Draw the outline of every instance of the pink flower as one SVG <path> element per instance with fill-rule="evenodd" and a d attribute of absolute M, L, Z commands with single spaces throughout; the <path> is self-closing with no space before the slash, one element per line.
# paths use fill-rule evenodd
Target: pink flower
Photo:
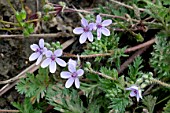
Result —
<path fill-rule="evenodd" d="M 52 52 L 53 51 L 48 51 L 46 52 L 46 56 L 47 58 L 42 62 L 41 67 L 44 68 L 48 66 L 49 66 L 50 71 L 51 73 L 55 73 L 56 69 L 57 68 L 56 63 L 61 66 L 64 67 L 66 66 L 66 62 L 63 60 L 57 57 L 60 57 L 62 54 L 62 49 L 57 49 L 56 51 Z"/>
<path fill-rule="evenodd" d="M 101 36 L 102 34 L 106 36 L 110 36 L 110 31 L 106 28 L 104 27 L 110 25 L 112 22 L 112 20 L 108 19 L 109 20 L 104 20 L 102 23 L 102 19 L 100 15 L 97 15 L 96 20 L 95 26 L 94 29 L 96 30 L 97 28 L 97 39 L 100 40 L 101 38 Z"/>
<path fill-rule="evenodd" d="M 142 100 L 141 90 L 135 85 L 134 85 L 128 88 L 125 89 L 127 90 L 131 90 L 130 96 L 133 97 L 135 96 L 137 99 L 138 102 L 140 97 Z"/>
<path fill-rule="evenodd" d="M 39 41 L 39 45 L 35 44 L 33 44 L 29 47 L 34 51 L 36 51 L 30 55 L 29 60 L 29 61 L 33 61 L 37 59 L 36 64 L 37 66 L 41 61 L 42 59 L 44 54 L 46 53 L 47 49 L 48 48 L 44 47 L 44 39 L 40 39 Z"/>
<path fill-rule="evenodd" d="M 82 27 L 75 28 L 73 31 L 73 33 L 77 34 L 81 34 L 80 39 L 79 37 L 79 41 L 82 45 L 87 39 L 87 37 L 89 41 L 92 42 L 93 40 L 93 36 L 91 30 L 92 32 L 93 27 L 93 23 L 88 24 L 87 20 L 83 18 L 82 19 L 81 21 Z"/>
<path fill-rule="evenodd" d="M 79 89 L 80 85 L 79 77 L 83 75 L 84 74 L 84 70 L 80 69 L 77 70 L 76 67 L 75 63 L 69 63 L 68 68 L 69 71 L 62 71 L 60 74 L 61 78 L 68 79 L 65 84 L 65 85 L 66 88 L 70 88 L 73 84 L 75 81 L 75 85 L 77 89 L 78 87 Z"/>

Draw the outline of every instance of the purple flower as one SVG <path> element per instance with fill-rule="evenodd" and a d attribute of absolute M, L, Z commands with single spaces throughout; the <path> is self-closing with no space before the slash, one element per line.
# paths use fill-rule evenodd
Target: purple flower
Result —
<path fill-rule="evenodd" d="M 64 71 L 60 73 L 61 78 L 68 79 L 65 84 L 66 89 L 67 88 L 70 88 L 72 85 L 74 81 L 75 83 L 76 88 L 78 88 L 80 87 L 79 77 L 83 75 L 84 74 L 84 70 L 80 69 L 76 70 L 76 65 L 70 63 L 68 66 L 69 73 L 68 71 Z"/>
<path fill-rule="evenodd" d="M 30 55 L 29 60 L 29 61 L 33 61 L 37 59 L 36 64 L 37 66 L 41 61 L 42 59 L 44 54 L 46 53 L 47 49 L 48 48 L 44 47 L 44 39 L 40 39 L 39 41 L 39 45 L 35 44 L 33 44 L 29 47 L 34 51 L 36 51 Z"/>
<path fill-rule="evenodd" d="M 127 90 L 131 90 L 130 96 L 132 97 L 136 96 L 138 102 L 140 97 L 142 100 L 141 90 L 136 86 L 134 85 L 128 88 L 125 89 Z"/>
<path fill-rule="evenodd" d="M 104 27 L 110 25 L 112 22 L 112 20 L 108 19 L 109 20 L 104 20 L 102 23 L 102 19 L 100 15 L 97 15 L 96 20 L 95 26 L 94 29 L 96 30 L 97 28 L 97 39 L 100 40 L 101 39 L 101 35 L 104 34 L 106 36 L 110 36 L 110 31 L 106 28 Z"/>
<path fill-rule="evenodd" d="M 55 73 L 56 69 L 56 63 L 61 66 L 64 67 L 66 66 L 66 62 L 63 60 L 57 57 L 60 57 L 62 54 L 62 49 L 56 49 L 58 50 L 53 51 L 55 52 L 49 51 L 46 52 L 46 56 L 47 58 L 42 62 L 41 67 L 44 68 L 48 66 L 49 66 L 50 71 L 51 73 Z"/>
<path fill-rule="evenodd" d="M 82 45 L 87 39 L 87 37 L 90 42 L 94 41 L 93 40 L 93 36 L 91 32 L 93 28 L 94 23 L 93 25 L 93 23 L 88 24 L 87 20 L 83 18 L 81 20 L 82 27 L 75 28 L 73 31 L 73 33 L 77 34 L 81 34 L 80 39 L 79 37 L 79 41 Z"/>

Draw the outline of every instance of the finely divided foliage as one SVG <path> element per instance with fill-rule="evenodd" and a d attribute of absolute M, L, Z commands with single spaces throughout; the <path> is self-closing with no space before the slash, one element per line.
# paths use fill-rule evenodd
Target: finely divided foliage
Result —
<path fill-rule="evenodd" d="M 160 90 L 166 92 L 161 94 L 163 97 L 169 95 L 169 89 L 167 89 L 160 87 L 155 90 L 152 89 L 155 88 L 154 84 L 158 84 L 166 87 L 170 87 L 170 85 L 154 78 L 154 77 L 158 77 L 158 78 L 168 82 L 170 78 L 169 73 L 170 55 L 170 44 L 168 38 L 170 36 L 169 32 L 170 26 L 170 14 L 167 7 L 170 6 L 170 2 L 165 2 L 166 0 L 155 1 L 155 4 L 147 0 L 140 1 L 139 3 L 146 4 L 144 5 L 139 4 L 138 5 L 138 0 L 132 0 L 136 1 L 134 5 L 130 6 L 114 0 L 110 0 L 107 4 L 108 8 L 101 6 L 93 14 L 89 13 L 81 19 L 81 27 L 77 27 L 72 30 L 74 34 L 79 35 L 78 43 L 74 43 L 74 49 L 78 45 L 82 47 L 82 49 L 74 51 L 74 50 L 70 53 L 64 53 L 59 42 L 48 44 L 42 39 L 39 40 L 39 44 L 32 44 L 30 47 L 33 52 L 29 57 L 29 61 L 36 61 L 36 65 L 41 65 L 37 75 L 31 74 L 27 74 L 27 78 L 22 78 L 16 87 L 18 92 L 25 95 L 29 100 L 25 100 L 25 105 L 30 107 L 30 111 L 34 110 L 35 107 L 27 104 L 41 103 L 41 99 L 45 99 L 45 103 L 52 105 L 54 109 L 60 112 L 77 113 L 111 113 L 115 112 L 119 113 L 132 112 L 146 112 L 153 113 L 157 110 L 156 105 L 164 101 L 168 101 L 164 108 L 164 112 L 168 113 L 170 108 L 169 96 L 161 100 L 155 96 L 160 95 Z M 126 48 L 132 45 L 127 45 L 130 39 L 134 40 L 132 46 L 135 42 L 149 37 L 139 33 L 148 32 L 147 29 L 154 29 L 159 29 L 159 33 L 156 36 L 156 43 L 153 47 L 153 50 L 150 56 L 151 58 L 149 63 L 147 63 L 148 59 L 143 60 L 143 56 L 138 56 L 145 50 L 144 43 L 136 47 Z M 59 8 L 52 4 L 47 4 L 45 14 L 54 9 Z M 135 48 L 139 49 L 131 58 L 126 58 L 128 52 L 132 52 Z M 19 103 L 14 103 L 14 106 L 23 111 L 28 109 L 22 107 Z M 112 2 L 122 6 L 118 7 L 114 4 L 109 4 Z M 76 55 L 72 53 L 77 53 L 81 51 L 81 55 Z M 71 57 L 76 57 L 78 60 L 71 59 Z M 124 72 L 121 71 L 128 67 Z M 138 8 L 138 6 L 142 6 L 142 8 Z M 119 39 L 123 37 L 127 39 Z M 117 32 L 112 32 L 113 29 Z M 131 4 L 132 1 L 127 3 Z M 93 15 L 98 14 L 96 17 Z M 134 36 L 137 39 L 133 39 Z M 120 61 L 126 61 L 123 63 Z M 147 70 L 147 66 L 150 71 Z"/>

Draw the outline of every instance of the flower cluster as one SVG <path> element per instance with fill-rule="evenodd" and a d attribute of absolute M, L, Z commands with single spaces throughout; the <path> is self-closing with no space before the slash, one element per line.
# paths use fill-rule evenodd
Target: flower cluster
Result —
<path fill-rule="evenodd" d="M 66 89 L 67 88 L 69 88 L 73 85 L 74 81 L 75 83 L 76 88 L 79 88 L 80 86 L 79 77 L 83 75 L 84 74 L 84 70 L 80 69 L 77 68 L 79 68 L 78 61 L 77 61 L 70 59 L 69 60 L 67 64 L 64 60 L 58 57 L 62 56 L 63 51 L 61 50 L 63 49 L 58 49 L 53 52 L 52 51 L 47 49 L 44 45 L 44 40 L 42 39 L 39 40 L 39 45 L 35 44 L 33 44 L 29 47 L 34 51 L 36 51 L 30 55 L 29 60 L 29 61 L 33 61 L 37 59 L 36 64 L 37 65 L 39 65 L 42 60 L 41 67 L 44 68 L 48 66 L 49 66 L 49 69 L 51 73 L 55 73 L 56 69 L 57 69 L 57 65 L 56 64 L 60 65 L 61 67 L 65 67 L 68 63 L 68 70 L 70 71 L 64 71 L 60 73 L 61 78 L 68 79 L 65 84 Z M 45 55 L 46 57 L 43 61 L 43 57 Z"/>
<path fill-rule="evenodd" d="M 46 46 L 45 48 L 44 45 L 44 39 L 40 39 L 39 41 L 39 45 L 35 44 L 33 44 L 29 47 L 34 51 L 36 51 L 30 55 L 29 60 L 29 61 L 33 61 L 37 59 L 36 64 L 37 65 L 39 65 L 42 60 L 43 60 L 42 64 L 41 62 L 41 67 L 44 68 L 48 66 L 49 66 L 50 71 L 51 73 L 55 73 L 57 67 L 56 63 L 61 66 L 64 67 L 66 66 L 66 62 L 63 60 L 57 57 L 63 56 L 62 55 L 62 51 L 63 53 L 62 49 L 58 49 L 53 52 L 51 50 L 47 50 Z M 44 54 L 46 57 L 46 59 L 44 60 L 43 59 Z"/>
<path fill-rule="evenodd" d="M 102 23 L 102 19 L 100 15 L 97 15 L 96 19 L 96 23 L 88 23 L 88 21 L 86 19 L 82 18 L 81 21 L 81 26 L 83 27 L 78 27 L 73 30 L 73 33 L 77 34 L 81 34 L 80 39 L 79 37 L 79 41 L 81 44 L 86 43 L 84 42 L 88 39 L 91 43 L 92 42 L 94 38 L 92 32 L 92 30 L 97 30 L 97 39 L 100 40 L 101 38 L 102 33 L 103 35 L 108 36 L 110 35 L 110 31 L 105 27 L 109 25 L 112 23 L 112 20 L 108 19 L 109 20 L 104 20 Z"/>

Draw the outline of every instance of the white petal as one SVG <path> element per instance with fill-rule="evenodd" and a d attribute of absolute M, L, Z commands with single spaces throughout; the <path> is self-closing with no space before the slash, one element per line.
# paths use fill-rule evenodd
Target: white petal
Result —
<path fill-rule="evenodd" d="M 101 28 L 102 35 L 103 33 L 105 36 L 109 36 L 110 35 L 110 31 L 106 28 L 102 27 L 104 28 Z"/>
<path fill-rule="evenodd" d="M 84 74 L 84 70 L 80 69 L 78 69 L 77 72 L 78 76 L 82 76 Z"/>
<path fill-rule="evenodd" d="M 51 57 L 52 53 L 53 55 L 52 51 L 49 50 L 45 53 L 46 57 Z"/>
<path fill-rule="evenodd" d="M 92 33 L 90 32 L 86 33 L 88 34 L 88 38 L 90 42 L 92 42 L 94 38 L 93 37 Z"/>
<path fill-rule="evenodd" d="M 35 51 L 40 48 L 39 47 L 37 44 L 33 44 L 29 46 L 31 47 L 30 48 L 34 51 Z"/>
<path fill-rule="evenodd" d="M 50 71 L 51 73 L 55 73 L 56 69 L 56 62 L 54 61 L 52 61 L 49 66 Z"/>
<path fill-rule="evenodd" d="M 51 62 L 52 61 L 51 58 L 47 58 L 42 62 L 41 67 L 43 68 L 47 67 Z"/>
<path fill-rule="evenodd" d="M 82 26 L 85 27 L 88 25 L 88 21 L 84 18 L 82 18 L 81 21 Z"/>
<path fill-rule="evenodd" d="M 101 35 L 101 29 L 97 29 L 97 39 L 100 40 L 101 38 L 102 33 Z"/>
<path fill-rule="evenodd" d="M 79 28 L 75 28 L 73 31 L 74 34 L 82 34 L 84 31 L 85 30 L 81 27 L 77 27 Z"/>
<path fill-rule="evenodd" d="M 68 62 L 68 65 L 72 64 L 76 66 L 77 65 L 77 61 L 73 60 L 70 58 Z"/>
<path fill-rule="evenodd" d="M 58 49 L 54 51 L 55 56 L 58 57 L 62 55 L 63 50 L 62 49 Z"/>
<path fill-rule="evenodd" d="M 43 49 L 43 55 L 45 55 L 47 51 L 47 48 L 45 46 Z"/>
<path fill-rule="evenodd" d="M 138 91 L 139 95 L 139 99 L 140 97 L 142 100 L 142 96 L 141 92 L 142 94 L 141 90 Z"/>
<path fill-rule="evenodd" d="M 68 70 L 72 73 L 76 72 L 76 66 L 72 64 L 69 64 L 68 66 Z"/>
<path fill-rule="evenodd" d="M 75 78 L 75 84 L 76 88 L 79 88 L 80 87 L 80 83 L 78 78 Z"/>
<path fill-rule="evenodd" d="M 96 23 L 101 23 L 102 19 L 100 15 L 97 15 L 96 19 Z"/>
<path fill-rule="evenodd" d="M 88 36 L 87 37 L 87 33 L 84 32 L 80 37 L 79 40 L 80 43 L 82 44 L 86 41 Z"/>
<path fill-rule="evenodd" d="M 70 78 L 72 74 L 72 73 L 65 71 L 64 71 L 60 73 L 61 78 Z"/>
<path fill-rule="evenodd" d="M 44 46 L 44 39 L 40 39 L 39 42 L 40 49 L 41 48 L 45 47 Z"/>
<path fill-rule="evenodd" d="M 33 61 L 37 59 L 40 55 L 40 53 L 38 52 L 34 52 L 34 54 L 33 52 L 29 58 L 29 61 Z"/>
<path fill-rule="evenodd" d="M 135 91 L 131 91 L 130 96 L 133 97 L 137 95 L 133 92 Z"/>
<path fill-rule="evenodd" d="M 70 88 L 72 85 L 74 81 L 74 78 L 71 77 L 66 81 L 65 86 L 66 88 Z"/>
<path fill-rule="evenodd" d="M 56 58 L 55 60 L 59 66 L 60 65 L 61 67 L 65 67 L 67 65 L 65 61 L 59 58 Z"/>
<path fill-rule="evenodd" d="M 38 58 L 36 62 L 36 66 L 37 65 L 41 62 L 43 55 L 41 54 Z"/>
<path fill-rule="evenodd" d="M 102 26 L 107 26 L 111 24 L 112 22 L 112 20 L 108 19 L 110 20 L 105 20 L 102 22 Z"/>
<path fill-rule="evenodd" d="M 136 85 L 132 85 L 131 87 L 125 89 L 128 90 L 138 90 L 138 87 Z"/>

